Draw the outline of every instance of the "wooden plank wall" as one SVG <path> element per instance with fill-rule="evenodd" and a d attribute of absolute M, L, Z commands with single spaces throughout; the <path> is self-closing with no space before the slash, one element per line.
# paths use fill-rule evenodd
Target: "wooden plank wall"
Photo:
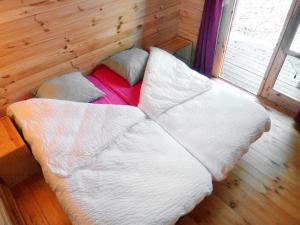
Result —
<path fill-rule="evenodd" d="M 199 29 L 202 17 L 203 9 L 205 1 L 206 0 L 181 0 L 180 16 L 180 20 L 178 30 L 178 35 L 185 38 L 190 40 L 193 41 L 193 46 L 195 47 L 196 45 Z"/>
<path fill-rule="evenodd" d="M 136 44 L 146 47 L 163 42 L 176 36 L 179 22 L 180 0 L 0 0 L 0 114 L 4 114 L 6 107 L 13 102 L 21 100 L 30 94 L 32 90 L 44 80 L 64 73 L 79 70 L 85 74 L 91 71 L 100 61 L 116 52 Z"/>

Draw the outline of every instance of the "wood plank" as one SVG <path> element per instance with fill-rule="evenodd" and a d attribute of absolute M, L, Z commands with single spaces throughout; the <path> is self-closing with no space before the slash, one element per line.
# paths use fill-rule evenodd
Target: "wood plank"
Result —
<path fill-rule="evenodd" d="M 25 144 L 21 137 L 15 128 L 15 127 L 12 122 L 9 118 L 8 116 L 5 116 L 0 118 L 0 150 L 1 148 L 0 154 L 0 158 L 4 157 L 9 154 L 18 149 L 25 147 Z"/>
<path fill-rule="evenodd" d="M 234 43 L 229 43 L 229 45 L 226 53 L 226 57 L 227 61 L 232 63 L 233 64 L 242 66 L 247 69 L 253 71 L 258 76 L 264 76 L 266 69 L 267 66 L 271 57 L 271 53 L 269 57 L 263 56 L 262 56 L 261 52 L 255 51 L 252 50 L 253 47 L 249 47 L 249 49 L 244 49 L 242 50 L 238 48 L 238 44 Z M 284 70 L 280 73 L 285 76 L 283 77 L 285 78 L 278 77 L 278 79 L 282 81 L 290 84 L 294 83 L 296 84 L 299 79 L 294 79 L 287 70 Z M 288 80 L 288 82 L 285 81 Z"/>
<path fill-rule="evenodd" d="M 37 202 L 43 202 L 43 205 L 39 204 L 41 210 L 46 219 L 48 224 L 65 225 L 71 225 L 71 223 L 67 215 L 64 213 L 62 208 L 58 202 L 55 195 L 51 190 L 49 186 L 45 183 L 43 179 L 39 179 L 42 177 L 40 176 L 36 176 L 31 179 L 35 179 L 29 183 L 29 187 L 33 195 Z"/>
<path fill-rule="evenodd" d="M 22 185 L 24 186 L 17 186 L 12 190 L 18 206 L 25 221 L 25 225 L 37 225 L 35 224 L 44 225 L 49 225 L 39 206 L 40 203 L 37 202 L 33 196 L 33 194 L 30 189 L 27 185 Z"/>
<path fill-rule="evenodd" d="M 178 29 L 178 35 L 182 37 L 192 41 L 193 43 L 194 48 L 195 48 L 201 22 L 204 4 L 205 0 L 186 0 L 181 2 L 180 19 L 180 21 Z"/>
<path fill-rule="evenodd" d="M 25 225 L 25 222 L 18 207 L 12 194 L 10 190 L 4 183 L 0 178 L 0 224 L 7 225 Z"/>
<path fill-rule="evenodd" d="M 245 79 L 241 76 L 240 77 L 240 73 L 233 72 L 231 71 L 226 71 L 224 68 L 222 74 L 220 77 L 223 79 L 228 81 L 236 86 L 248 91 L 251 93 L 256 94 L 258 90 L 258 85 L 254 83 L 254 84 L 251 82 L 247 82 L 247 79 L 243 80 Z M 242 75 L 244 72 L 246 71 L 242 71 Z"/>
<path fill-rule="evenodd" d="M 180 49 L 181 49 L 190 45 L 192 42 L 188 40 L 178 36 L 176 36 L 176 37 L 170 40 L 159 45 L 158 47 L 165 50 L 166 51 L 173 54 L 174 53 Z"/>

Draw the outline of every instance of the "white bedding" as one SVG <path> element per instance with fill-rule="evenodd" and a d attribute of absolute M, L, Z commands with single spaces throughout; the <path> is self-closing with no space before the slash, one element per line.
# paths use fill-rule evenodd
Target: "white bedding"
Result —
<path fill-rule="evenodd" d="M 268 115 L 264 108 L 258 104 L 227 90 L 216 84 L 211 87 L 211 82 L 205 77 L 188 68 L 182 61 L 174 61 L 168 53 L 152 47 L 144 77 L 139 107 L 154 120 L 192 155 L 196 158 L 211 172 L 213 179 L 219 181 L 225 179 L 229 171 L 233 168 L 236 163 L 248 150 L 251 144 L 265 132 L 270 130 L 270 120 Z M 170 67 L 175 69 L 170 70 Z"/>
<path fill-rule="evenodd" d="M 212 177 L 217 180 L 224 179 L 228 172 L 256 139 L 270 128 L 270 119 L 262 107 L 214 85 L 206 78 L 191 70 L 183 63 L 167 53 L 152 47 L 142 87 L 139 107 L 108 105 L 97 105 L 42 99 L 33 99 L 13 104 L 8 109 L 8 113 L 22 129 L 25 138 L 31 146 L 34 155 L 41 165 L 46 179 L 52 188 L 74 224 L 139 225 L 174 224 L 179 217 L 187 213 L 212 190 Z"/>
<path fill-rule="evenodd" d="M 11 105 L 8 111 L 22 129 L 25 138 L 31 146 L 34 155 L 41 165 L 46 180 L 54 191 L 74 224 L 136 225 L 145 224 L 174 224 L 180 216 L 188 212 L 207 195 L 211 193 L 212 188 L 211 175 L 205 168 L 180 145 L 152 120 L 147 119 L 144 113 L 137 108 L 128 106 L 104 105 L 98 105 L 42 99 L 32 99 Z"/>
<path fill-rule="evenodd" d="M 224 89 L 217 84 L 214 84 L 212 89 L 201 95 L 197 96 L 184 104 L 179 105 L 170 110 L 156 119 L 157 123 L 166 130 L 168 130 L 169 134 L 181 144 L 211 172 L 214 180 L 220 181 L 226 178 L 229 172 L 243 155 L 247 152 L 251 144 L 255 141 L 266 131 L 270 130 L 270 121 L 265 110 L 261 106 L 254 102 L 249 101 L 228 90 Z"/>

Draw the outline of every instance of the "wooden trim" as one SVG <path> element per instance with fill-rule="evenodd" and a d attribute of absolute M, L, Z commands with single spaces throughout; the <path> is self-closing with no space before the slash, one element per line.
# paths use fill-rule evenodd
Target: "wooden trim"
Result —
<path fill-rule="evenodd" d="M 294 57 L 300 59 L 300 53 L 290 50 L 288 50 L 287 49 L 286 54 Z"/>
<path fill-rule="evenodd" d="M 28 149 L 25 143 L 12 122 L 8 116 L 0 117 L 0 176 L 5 182 L 5 184 L 11 187 L 27 178 L 40 171 L 40 167 L 35 160 L 32 154 Z"/>
<path fill-rule="evenodd" d="M 259 90 L 258 94 L 290 110 L 294 113 L 298 110 L 300 106 L 300 102 L 297 101 L 288 96 L 273 89 L 274 86 L 283 65 L 287 54 L 289 54 L 288 50 L 292 42 L 296 32 L 300 19 L 300 0 L 294 0 L 292 3 L 285 22 L 279 38 L 278 44 L 277 44 L 269 64 Z"/>
<path fill-rule="evenodd" d="M 295 100 L 290 97 L 279 92 L 273 89 L 269 92 L 267 99 L 279 105 L 285 109 L 289 110 L 292 114 L 294 116 L 295 116 L 299 109 L 299 106 L 300 104 L 295 101 Z"/>
<path fill-rule="evenodd" d="M 2 140 L 0 144 L 1 149 L 0 154 L 0 158 L 4 157 L 5 156 L 18 149 L 25 147 L 25 144 L 14 125 L 8 116 L 5 116 L 0 118 L 0 136 Z"/>
<path fill-rule="evenodd" d="M 239 0 L 225 0 L 223 3 L 223 7 L 222 12 L 221 19 L 218 36 L 215 53 L 212 75 L 215 77 L 219 77 L 221 73 L 224 62 L 226 52 L 231 30 L 232 24 L 237 7 L 238 1 Z"/>
<path fill-rule="evenodd" d="M 186 39 L 179 36 L 177 36 L 172 39 L 158 45 L 156 46 L 172 54 L 181 49 L 190 45 L 192 45 L 192 41 Z"/>
<path fill-rule="evenodd" d="M 202 18 L 203 11 L 205 0 L 181 0 L 180 14 L 179 17 L 180 19 L 178 29 L 178 35 L 182 37 L 192 41 L 193 43 L 193 48 L 195 48 L 197 42 L 199 30 Z"/>

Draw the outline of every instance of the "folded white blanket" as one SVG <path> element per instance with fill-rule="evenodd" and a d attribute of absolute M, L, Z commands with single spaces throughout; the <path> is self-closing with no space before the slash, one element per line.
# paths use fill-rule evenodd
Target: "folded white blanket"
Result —
<path fill-rule="evenodd" d="M 211 83 L 209 79 L 192 70 L 184 63 L 168 53 L 158 48 L 151 48 L 150 55 L 147 64 L 141 90 L 140 101 L 138 107 L 144 111 L 150 118 L 154 119 L 167 110 L 196 96 L 210 89 Z"/>
<path fill-rule="evenodd" d="M 229 172 L 243 155 L 249 150 L 250 144 L 257 140 L 264 132 L 270 130 L 270 120 L 266 112 L 261 106 L 219 86 L 215 83 L 211 90 L 171 109 L 157 119 L 156 122 L 166 130 L 175 139 L 181 144 L 211 172 L 214 180 L 220 181 L 226 178 Z"/>
<path fill-rule="evenodd" d="M 265 109 L 260 105 L 223 88 L 216 84 L 211 89 L 211 82 L 205 77 L 188 68 L 183 62 L 174 60 L 172 56 L 168 53 L 156 48 L 151 48 L 151 53 L 148 61 L 143 83 L 139 107 L 155 121 L 191 154 L 201 162 L 211 173 L 214 179 L 219 181 L 225 179 L 228 173 L 239 159 L 247 152 L 251 144 L 257 139 L 266 131 L 270 130 L 270 119 Z"/>
<path fill-rule="evenodd" d="M 193 71 L 170 54 L 152 47 L 144 78 L 139 107 L 108 105 L 96 105 L 44 99 L 33 99 L 13 104 L 8 109 L 8 114 L 13 117 L 22 130 L 25 138 L 31 146 L 34 155 L 41 165 L 46 179 L 56 194 L 74 224 L 141 225 L 174 224 L 178 218 L 188 212 L 212 190 L 212 177 L 217 180 L 223 179 L 236 162 L 247 150 L 252 142 L 269 129 L 270 121 L 264 109 L 258 105 L 215 86 L 211 87 L 211 83 L 208 79 Z"/>

